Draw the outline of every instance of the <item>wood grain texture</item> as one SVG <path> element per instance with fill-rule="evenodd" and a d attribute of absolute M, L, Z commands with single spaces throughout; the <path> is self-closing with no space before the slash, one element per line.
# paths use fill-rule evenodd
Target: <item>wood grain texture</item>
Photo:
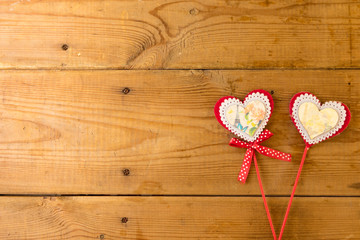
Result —
<path fill-rule="evenodd" d="M 203 3 L 197 1 L 153 0 L 145 1 L 141 0 L 125 1 L 82 0 L 78 1 L 64 0 L 3 0 L 0 4 L 0 68 L 5 69 L 179 69 L 284 68 L 343 68 L 360 67 L 360 20 L 360 3 L 356 1 L 334 0 L 313 0 L 309 1 L 297 0 L 276 1 L 250 0 L 242 1 L 228 0 L 224 1 L 210 0 Z M 65 51 L 61 48 L 65 43 L 69 48 Z"/>
<path fill-rule="evenodd" d="M 310 148 L 296 194 L 303 195 L 359 195 L 360 148 L 358 137 L 360 126 L 358 119 L 360 99 L 360 71 L 233 71 L 3 71 L 0 80 L 0 194 L 114 194 L 237 195 L 260 194 L 254 167 L 250 172 L 246 185 L 238 184 L 237 177 L 245 150 L 229 147 L 228 142 L 232 135 L 220 126 L 213 115 L 213 106 L 220 97 L 230 95 L 242 98 L 250 91 L 259 87 L 274 92 L 275 109 L 267 128 L 276 134 L 263 145 L 293 154 L 293 161 L 290 163 L 272 159 L 258 155 L 259 163 L 266 194 L 290 194 L 304 146 L 303 142 L 290 119 L 288 111 L 289 100 L 295 93 L 305 90 L 314 93 L 321 101 L 338 100 L 348 105 L 352 113 L 352 120 L 347 130 L 342 135 Z M 130 87 L 130 94 L 122 94 L 123 87 Z M 122 173 L 125 168 L 131 171 L 127 177 Z"/>
<path fill-rule="evenodd" d="M 271 234 L 260 197 L 247 197 L 243 198 L 233 197 L 102 197 L 53 197 L 49 198 L 35 197 L 0 197 L 0 204 L 1 215 L 0 222 L 0 236 L 4 239 L 56 239 L 165 239 L 271 239 Z M 360 198 L 322 198 L 298 198 L 294 199 L 293 207 L 283 239 L 326 239 L 331 240 L 360 238 Z M 276 231 L 279 232 L 281 220 L 285 210 L 287 198 L 269 198 L 269 202 L 274 221 Z M 121 222 L 124 217 L 129 220 L 125 223 Z"/>
<path fill-rule="evenodd" d="M 302 153 L 304 144 L 289 117 L 288 106 L 291 96 L 300 91 L 313 92 L 321 101 L 338 100 L 348 105 L 352 114 L 352 120 L 347 130 L 339 136 L 311 148 L 307 157 L 283 239 L 360 239 L 360 121 L 360 2 L 355 0 L 210 0 L 204 1 L 182 0 L 0 0 L 0 239 L 101 239 L 272 239 L 253 165 L 246 185 L 239 184 L 237 178 L 245 150 L 229 147 L 227 143 L 232 136 L 216 122 L 213 112 L 214 103 L 222 96 L 231 95 L 242 98 L 251 90 L 262 88 L 273 93 L 275 109 L 267 128 L 276 134 L 262 145 L 293 154 L 293 161 L 289 163 L 257 155 L 263 182 L 275 228 L 279 232 Z M 127 95 L 122 92 L 127 87 L 131 90 Z"/>

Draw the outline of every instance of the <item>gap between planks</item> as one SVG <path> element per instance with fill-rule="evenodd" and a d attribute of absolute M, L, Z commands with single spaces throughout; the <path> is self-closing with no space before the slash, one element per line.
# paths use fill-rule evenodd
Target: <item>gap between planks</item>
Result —
<path fill-rule="evenodd" d="M 114 68 L 93 68 L 63 68 L 65 69 L 59 68 L 4 68 L 0 71 L 66 71 L 123 71 L 127 71 L 131 72 L 140 71 L 223 71 L 221 70 L 228 71 L 349 71 L 360 70 L 360 67 L 356 67 L 336 68 L 329 67 L 323 68 L 324 67 L 316 68 L 283 68 L 279 67 L 261 68 L 225 68 L 227 67 L 219 68 L 184 68 L 180 69 L 174 68 L 165 68 L 143 69 L 138 69 Z"/>
<path fill-rule="evenodd" d="M 262 196 L 259 194 L 237 195 L 181 195 L 171 194 L 169 195 L 153 194 L 100 194 L 0 194 L 0 198 L 3 197 L 190 197 L 205 197 L 203 198 L 214 197 L 232 198 L 241 197 L 257 197 L 261 198 Z M 330 198 L 360 198 L 360 195 L 295 195 L 294 198 L 319 198 L 323 197 Z M 289 198 L 291 195 L 280 195 L 273 194 L 269 195 L 264 195 L 268 198 Z"/>

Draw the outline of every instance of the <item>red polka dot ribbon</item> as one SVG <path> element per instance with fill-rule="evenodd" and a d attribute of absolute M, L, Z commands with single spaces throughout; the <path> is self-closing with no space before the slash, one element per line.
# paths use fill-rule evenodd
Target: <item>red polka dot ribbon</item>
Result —
<path fill-rule="evenodd" d="M 235 147 L 243 148 L 247 148 L 242 166 L 239 174 L 238 179 L 240 182 L 245 183 L 249 172 L 254 153 L 254 149 L 255 150 L 264 155 L 275 159 L 278 159 L 286 161 L 291 161 L 291 155 L 286 153 L 281 152 L 270 148 L 259 145 L 259 143 L 260 143 L 268 139 L 273 135 L 269 130 L 265 129 L 254 142 L 250 143 L 242 141 L 242 140 L 236 138 L 232 138 L 230 141 L 229 145 Z"/>

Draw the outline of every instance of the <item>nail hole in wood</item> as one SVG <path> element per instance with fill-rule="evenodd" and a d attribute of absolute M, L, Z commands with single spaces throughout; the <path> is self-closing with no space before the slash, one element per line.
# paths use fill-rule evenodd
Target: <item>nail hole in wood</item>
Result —
<path fill-rule="evenodd" d="M 127 87 L 126 87 L 121 91 L 125 94 L 128 94 L 130 91 L 131 90 Z"/>
<path fill-rule="evenodd" d="M 104 239 L 105 238 L 104 234 L 101 234 L 100 237 L 100 239 Z"/>
<path fill-rule="evenodd" d="M 127 217 L 123 217 L 121 221 L 123 222 L 121 223 L 127 223 L 128 222 L 128 218 Z"/>
<path fill-rule="evenodd" d="M 67 49 L 68 51 L 69 46 L 67 44 L 63 44 L 62 46 L 62 50 L 66 51 Z"/>
<path fill-rule="evenodd" d="M 130 174 L 130 170 L 128 169 L 123 169 L 123 173 L 126 177 L 127 176 Z"/>
<path fill-rule="evenodd" d="M 272 96 L 274 94 L 274 90 L 271 90 L 270 94 L 271 93 Z"/>
<path fill-rule="evenodd" d="M 348 85 L 351 85 L 350 81 L 349 83 L 348 81 Z"/>

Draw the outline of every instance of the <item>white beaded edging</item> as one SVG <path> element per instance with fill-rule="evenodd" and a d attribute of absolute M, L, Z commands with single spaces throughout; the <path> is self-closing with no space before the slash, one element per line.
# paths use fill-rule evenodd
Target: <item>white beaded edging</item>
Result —
<path fill-rule="evenodd" d="M 292 116 L 297 127 L 300 133 L 305 141 L 310 144 L 316 144 L 330 137 L 338 131 L 344 124 L 346 117 L 346 111 L 344 107 L 341 103 L 334 101 L 325 102 L 325 103 L 321 105 L 320 101 L 314 96 L 305 92 L 304 94 L 298 96 L 294 102 L 292 110 Z M 310 137 L 306 130 L 300 121 L 299 116 L 299 108 L 301 104 L 306 102 L 311 102 L 315 104 L 318 108 L 320 110 L 327 108 L 333 109 L 338 112 L 339 118 L 338 122 L 334 128 L 329 131 L 322 134 L 312 139 Z"/>
<path fill-rule="evenodd" d="M 229 98 L 225 100 L 221 104 L 219 109 L 221 120 L 226 127 L 233 133 L 239 137 L 249 142 L 252 142 L 256 140 L 263 130 L 267 123 L 269 119 L 271 113 L 271 109 L 270 102 L 267 96 L 262 93 L 258 92 L 254 92 L 246 97 L 243 102 L 236 98 Z M 266 112 L 264 120 L 261 122 L 258 128 L 253 136 L 250 136 L 246 133 L 231 125 L 227 120 L 225 114 L 226 109 L 230 106 L 233 105 L 239 105 L 245 108 L 248 103 L 255 100 L 258 100 L 264 103 Z"/>

